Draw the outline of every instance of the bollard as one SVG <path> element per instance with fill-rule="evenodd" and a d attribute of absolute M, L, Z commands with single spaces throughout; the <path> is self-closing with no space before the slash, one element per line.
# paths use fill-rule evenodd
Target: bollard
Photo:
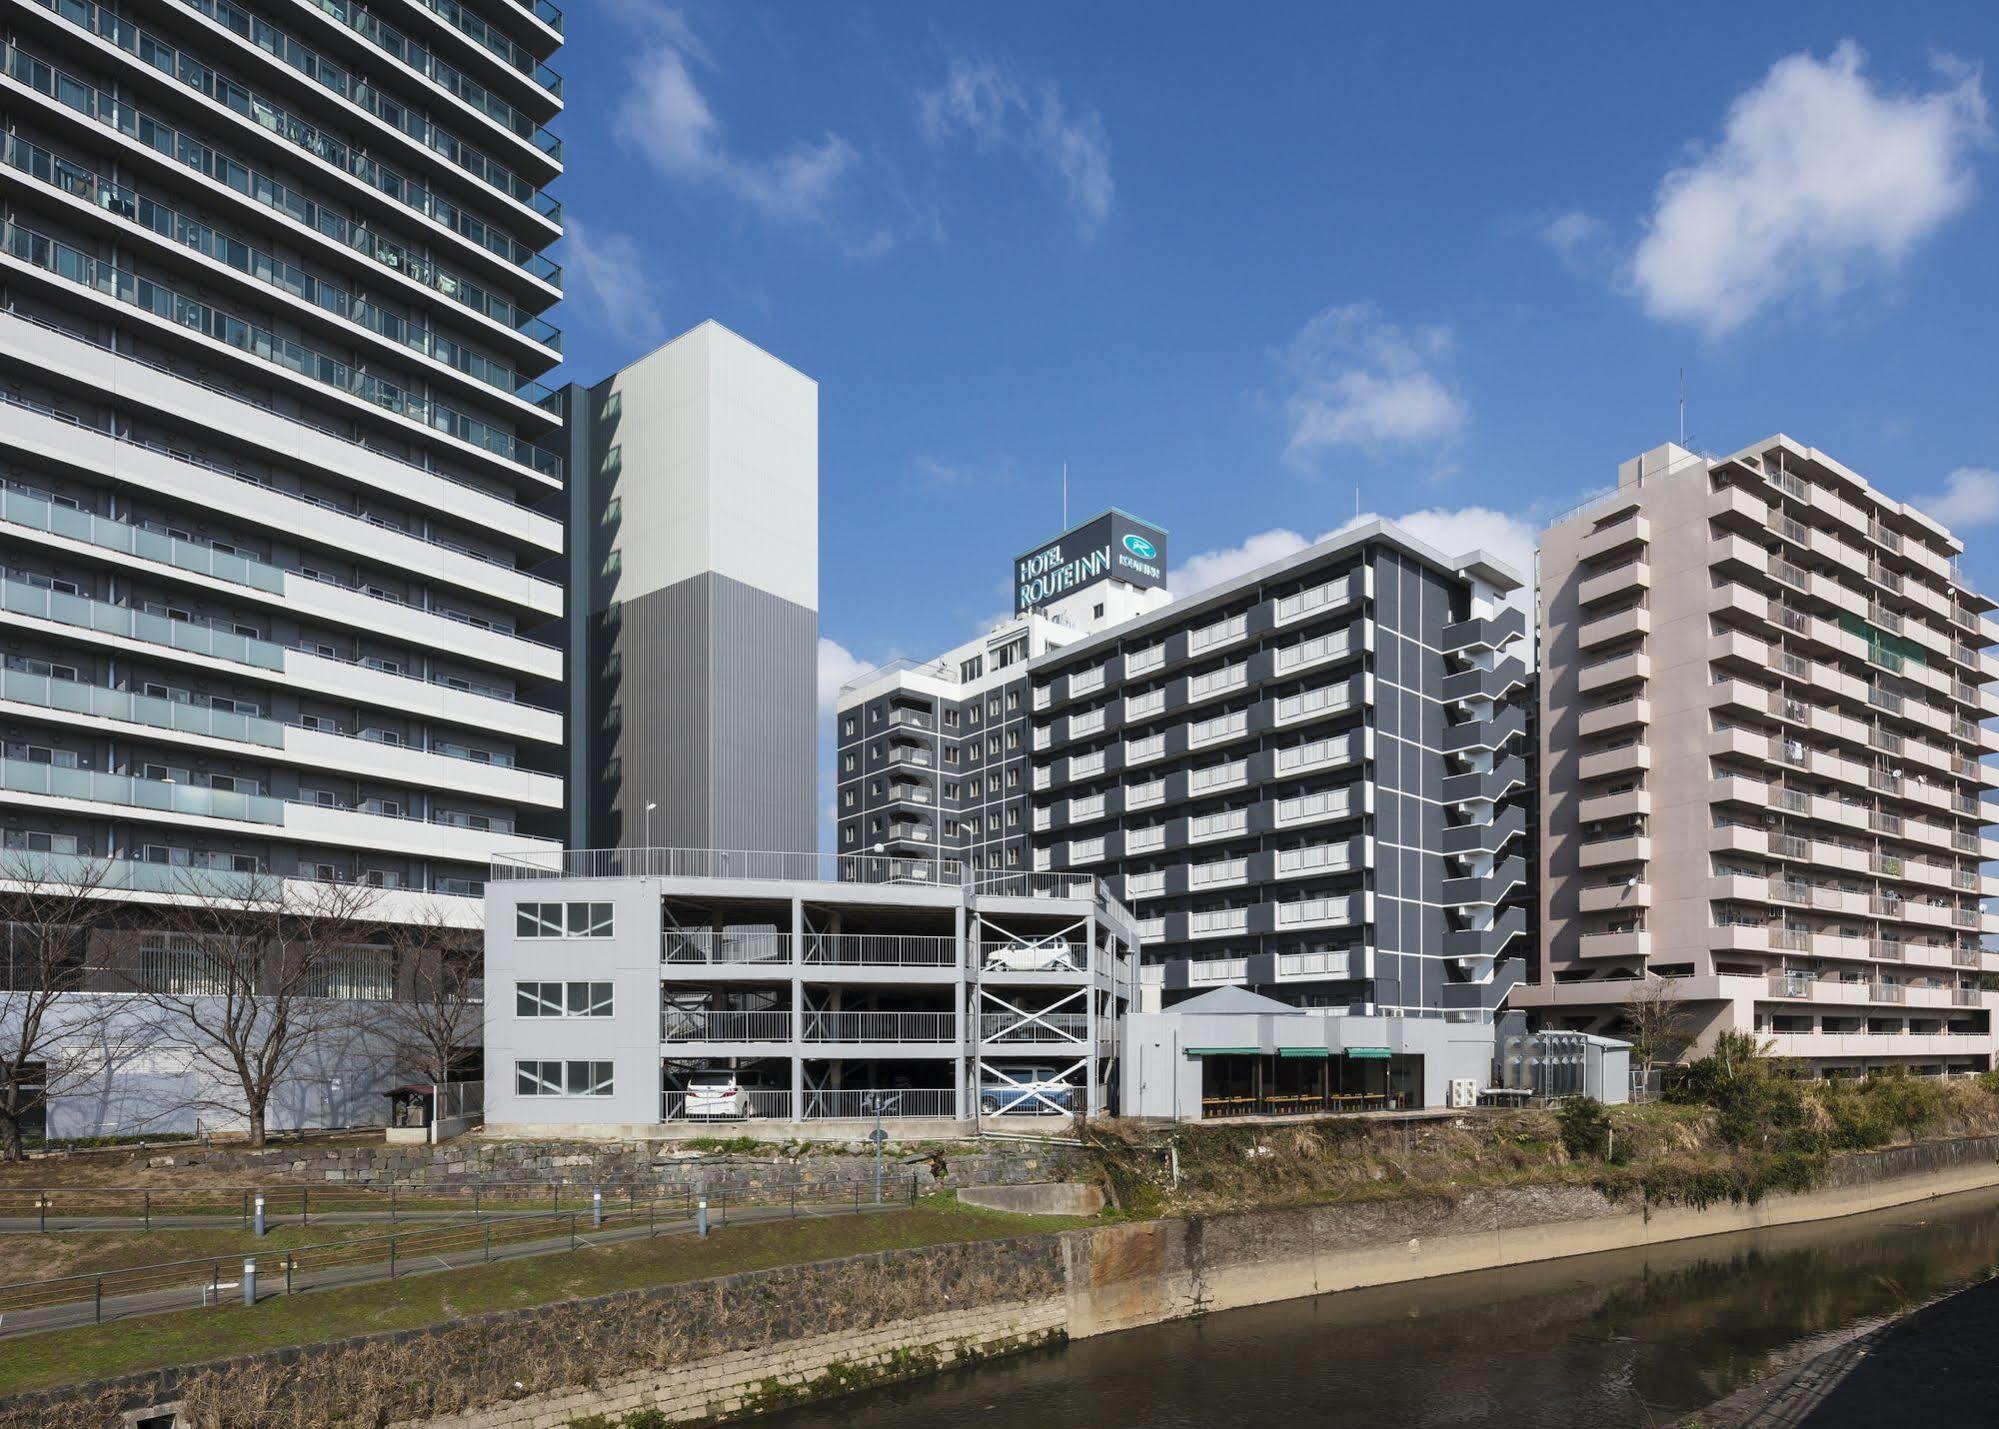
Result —
<path fill-rule="evenodd" d="M 246 1307 L 256 1305 L 256 1263 L 254 1258 L 246 1258 L 243 1263 L 242 1278 L 242 1291 L 243 1303 Z"/>
<path fill-rule="evenodd" d="M 696 1213 L 696 1231 L 698 1236 L 705 1237 L 709 1234 L 708 1211 L 708 1202 L 705 1195 L 698 1198 Z"/>
<path fill-rule="evenodd" d="M 603 1219 L 603 1195 L 601 1190 L 593 1191 L 592 1204 L 592 1220 L 593 1230 L 602 1229 Z"/>
<path fill-rule="evenodd" d="M 266 1219 L 266 1197 L 262 1192 L 258 1192 L 254 1199 L 254 1235 L 259 1238 L 263 1237 L 266 1233 L 267 1228 Z"/>

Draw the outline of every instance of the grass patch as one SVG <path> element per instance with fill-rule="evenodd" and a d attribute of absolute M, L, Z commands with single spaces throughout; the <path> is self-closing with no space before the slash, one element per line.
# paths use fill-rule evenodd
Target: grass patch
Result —
<path fill-rule="evenodd" d="M 1094 1224 L 1082 1218 L 1028 1216 L 969 1207 L 941 1195 L 902 1211 L 718 1228 L 706 1241 L 681 1235 L 276 1299 L 257 1306 L 184 1311 L 104 1325 L 0 1341 L 0 1394 L 375 1332 L 421 1327 L 478 1314 L 857 1254 L 1036 1233 Z"/>
<path fill-rule="evenodd" d="M 387 1224 L 315 1224 L 306 1226 L 273 1227 L 262 1239 L 238 1228 L 30 1233 L 0 1234 L 0 1283 L 13 1283 L 218 1256 L 282 1257 L 289 1250 L 385 1236 L 392 1230 Z"/>

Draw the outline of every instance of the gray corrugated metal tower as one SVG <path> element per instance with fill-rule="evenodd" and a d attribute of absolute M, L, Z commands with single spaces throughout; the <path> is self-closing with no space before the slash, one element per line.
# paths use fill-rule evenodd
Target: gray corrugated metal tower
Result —
<path fill-rule="evenodd" d="M 710 320 L 591 387 L 568 388 L 571 488 L 569 839 L 572 847 L 639 846 L 803 850 L 816 847 L 817 383 Z"/>

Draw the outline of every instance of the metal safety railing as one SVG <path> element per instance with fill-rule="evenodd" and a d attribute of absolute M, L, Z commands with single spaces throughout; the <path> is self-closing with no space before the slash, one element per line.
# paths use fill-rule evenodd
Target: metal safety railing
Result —
<path fill-rule="evenodd" d="M 257 1301 L 280 1294 L 399 1278 L 410 1273 L 469 1268 L 499 1259 L 567 1252 L 613 1239 L 636 1239 L 695 1228 L 701 1233 L 730 1223 L 861 1212 L 911 1206 L 920 1194 L 919 1175 L 909 1171 L 845 1184 L 799 1181 L 760 1187 L 598 1187 L 567 1187 L 573 1208 L 483 1216 L 468 1224 L 427 1223 L 380 1235 L 257 1254 L 254 1245 L 226 1254 L 0 1284 L 0 1335 L 20 1334 L 125 1316 Z"/>

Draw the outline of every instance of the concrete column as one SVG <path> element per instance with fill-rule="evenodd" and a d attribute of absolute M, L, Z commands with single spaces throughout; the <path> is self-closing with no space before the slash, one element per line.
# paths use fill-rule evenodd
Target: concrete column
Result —
<path fill-rule="evenodd" d="M 790 995 L 792 1011 L 790 1069 L 793 1120 L 801 1118 L 803 1107 L 803 1022 L 802 993 L 803 985 L 800 969 L 802 963 L 804 926 L 802 900 L 795 897 L 790 901 L 791 921 Z"/>
<path fill-rule="evenodd" d="M 1085 1065 L 1086 1073 L 1086 1097 L 1084 1106 L 1086 1115 L 1095 1115 L 1102 1109 L 1099 1104 L 1099 1051 L 1097 1039 L 1099 1007 L 1097 972 L 1102 957 L 1098 946 L 1098 925 L 1093 908 L 1086 921 L 1086 994 L 1089 1017 L 1086 1023 L 1087 1052 Z"/>
<path fill-rule="evenodd" d="M 955 1058 L 956 1114 L 961 1120 L 971 1114 L 973 1109 L 968 1082 L 969 1036 L 977 1006 L 976 977 L 976 962 L 968 943 L 968 922 L 965 901 L 961 899 L 954 909 L 955 956 L 958 973 L 954 1004 L 957 1010 L 957 1054 Z M 978 920 L 974 914 L 969 924 L 975 936 Z"/>

